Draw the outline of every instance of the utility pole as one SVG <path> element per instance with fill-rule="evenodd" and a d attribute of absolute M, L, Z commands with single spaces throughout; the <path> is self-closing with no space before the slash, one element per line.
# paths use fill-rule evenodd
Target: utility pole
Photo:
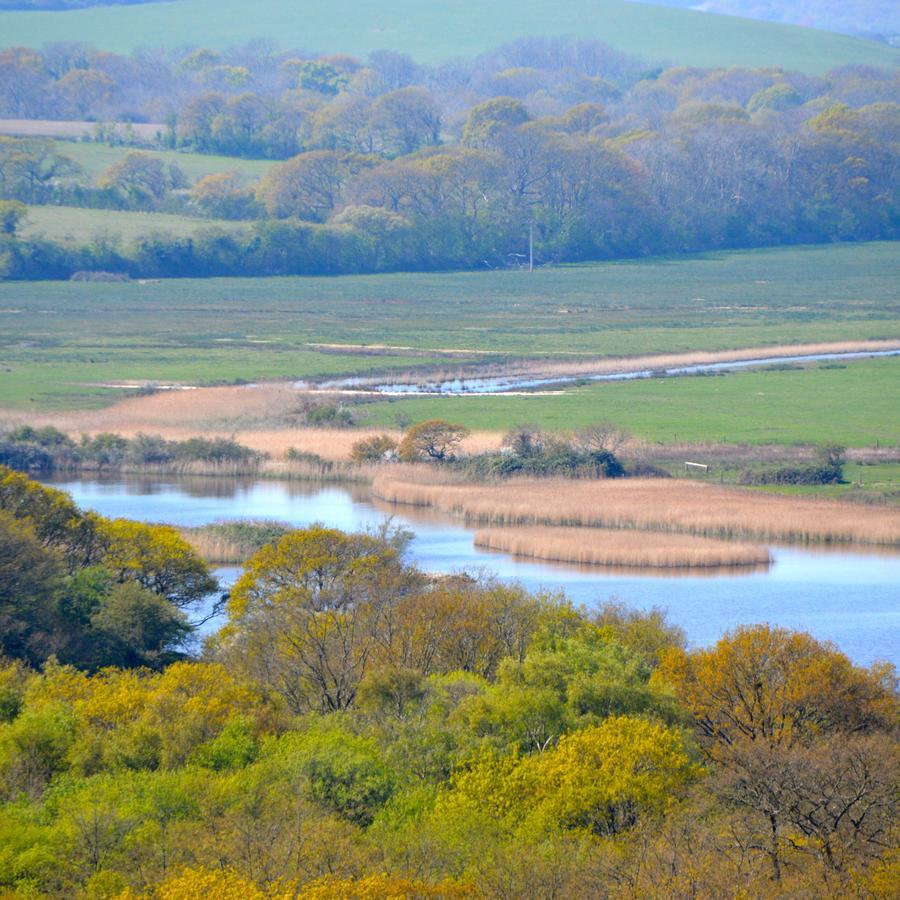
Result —
<path fill-rule="evenodd" d="M 529 273 L 533 272 L 534 266 L 534 237 L 533 232 L 534 228 L 533 221 L 530 221 L 529 226 Z"/>

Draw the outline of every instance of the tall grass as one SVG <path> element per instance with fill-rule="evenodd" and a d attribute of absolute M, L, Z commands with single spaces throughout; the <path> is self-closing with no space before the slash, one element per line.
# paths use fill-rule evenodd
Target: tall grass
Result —
<path fill-rule="evenodd" d="M 521 557 L 594 566 L 665 569 L 698 569 L 742 567 L 761 567 L 770 564 L 771 556 L 766 548 L 746 543 L 730 542 L 688 535 L 656 534 L 651 537 L 641 531 L 555 527 L 527 527 L 482 530 L 476 533 L 475 545 L 484 549 L 509 553 Z"/>
<path fill-rule="evenodd" d="M 592 482 L 557 479 L 535 480 L 511 480 L 501 485 L 464 485 L 445 478 L 445 483 L 435 483 L 425 475 L 384 473 L 374 478 L 373 493 L 386 502 L 422 506 L 462 517 L 471 522 L 505 526 L 538 525 L 610 528 L 696 535 L 706 537 L 805 543 L 900 545 L 900 510 L 888 507 L 864 507 L 841 502 L 778 496 L 672 479 L 620 479 Z"/>
<path fill-rule="evenodd" d="M 220 564 L 241 564 L 266 544 L 277 542 L 281 537 L 291 531 L 291 527 L 282 523 L 263 520 L 241 520 L 215 523 L 197 527 L 186 527 L 179 529 L 181 534 L 199 555 L 209 562 Z"/>

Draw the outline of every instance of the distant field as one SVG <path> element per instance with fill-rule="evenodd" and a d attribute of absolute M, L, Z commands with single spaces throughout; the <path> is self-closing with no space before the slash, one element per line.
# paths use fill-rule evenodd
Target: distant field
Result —
<path fill-rule="evenodd" d="M 606 419 L 646 440 L 662 442 L 705 442 L 775 444 L 836 442 L 850 446 L 900 445 L 900 358 L 854 361 L 839 369 L 814 366 L 802 370 L 735 372 L 720 376 L 665 378 L 601 384 L 570 390 L 558 395 L 427 398 L 381 402 L 363 407 L 360 417 L 364 425 L 396 425 L 400 413 L 414 422 L 439 417 L 477 429 L 505 429 L 528 422 L 550 430 L 577 429 Z"/>
<path fill-rule="evenodd" d="M 43 237 L 65 243 L 85 243 L 102 236 L 115 236 L 127 245 L 137 239 L 155 233 L 161 233 L 177 237 L 190 237 L 205 228 L 217 227 L 233 231 L 247 226 L 240 222 L 146 212 L 98 210 L 75 207 L 45 206 L 30 206 L 25 224 L 20 233 L 27 238 Z"/>
<path fill-rule="evenodd" d="M 816 73 L 844 64 L 894 65 L 899 51 L 878 43 L 808 29 L 671 8 L 646 6 L 619 0 L 572 0 L 558 5 L 531 0 L 502 0 L 487 4 L 469 0 L 440 4 L 403 0 L 363 4 L 356 0 L 309 0 L 299 9 L 287 0 L 258 0 L 250 7 L 242 0 L 180 0 L 173 2 L 94 8 L 64 12 L 7 12 L 0 14 L 2 44 L 38 47 L 48 43 L 85 41 L 106 50 L 129 51 L 138 47 L 230 46 L 262 38 L 277 41 L 280 45 L 322 53 L 348 53 L 362 56 L 381 48 L 410 53 L 417 61 L 431 63 L 474 55 L 519 37 L 531 35 L 568 35 L 600 39 L 625 52 L 647 59 L 699 66 L 781 66 Z"/>
<path fill-rule="evenodd" d="M 881 243 L 725 253 L 680 260 L 654 260 L 542 269 L 531 275 L 518 271 L 370 276 L 366 277 L 175 280 L 144 284 L 92 284 L 65 282 L 0 283 L 0 406 L 36 409 L 108 403 L 116 392 L 89 385 L 127 380 L 209 382 L 390 370 L 433 364 L 440 353 L 460 351 L 464 358 L 446 358 L 444 364 L 515 357 L 627 356 L 659 352 L 728 349 L 782 344 L 900 337 L 897 245 Z M 689 381 L 732 384 L 737 376 Z"/>
<path fill-rule="evenodd" d="M 38 120 L 30 119 L 0 119 L 0 134 L 16 136 L 36 136 L 71 139 L 90 138 L 94 133 L 98 123 L 82 121 Z M 165 130 L 165 126 L 160 124 L 136 124 L 130 126 L 136 136 L 145 141 L 152 141 Z M 128 126 L 120 125 L 119 130 L 124 135 Z"/>
<path fill-rule="evenodd" d="M 167 150 L 152 150 L 140 147 L 110 146 L 98 143 L 66 140 L 57 142 L 57 151 L 77 162 L 89 176 L 95 178 L 105 170 L 123 158 L 127 153 L 137 151 L 150 154 L 160 159 L 166 164 L 175 164 L 183 171 L 188 180 L 192 184 L 204 176 L 215 173 L 233 171 L 239 172 L 249 180 L 257 180 L 277 163 L 269 160 L 247 160 L 231 157 L 190 153 Z"/>

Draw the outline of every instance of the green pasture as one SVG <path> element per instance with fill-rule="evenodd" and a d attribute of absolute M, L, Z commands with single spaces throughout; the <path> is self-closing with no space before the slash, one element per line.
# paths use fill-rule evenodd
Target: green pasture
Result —
<path fill-rule="evenodd" d="M 30 353 L 31 347 L 8 345 L 0 347 L 0 408 L 35 411 L 101 407 L 122 398 L 127 389 L 117 385 L 134 382 L 151 384 L 158 381 L 192 385 L 228 384 L 285 378 L 313 377 L 367 371 L 372 367 L 373 358 L 361 355 L 336 356 L 288 347 L 269 348 L 263 353 L 250 346 L 230 347 L 195 337 L 190 345 L 177 341 L 137 336 L 126 345 L 100 342 L 75 346 L 55 346 L 47 352 Z M 377 361 L 384 370 L 406 366 L 409 361 L 401 357 L 383 357 Z"/>
<path fill-rule="evenodd" d="M 98 7 L 66 12 L 0 12 L 0 29 L 4 44 L 38 47 L 52 42 L 87 42 L 103 49 L 122 52 L 141 47 L 227 47 L 262 38 L 277 41 L 279 45 L 321 53 L 346 53 L 362 56 L 380 48 L 409 53 L 419 62 L 432 63 L 473 56 L 523 36 L 573 36 L 603 40 L 617 49 L 649 60 L 697 66 L 777 66 L 818 73 L 843 64 L 895 65 L 899 51 L 883 44 L 815 30 L 678 9 L 643 5 L 620 0 L 571 0 L 560 5 L 524 0 L 483 3 L 470 0 L 439 4 L 405 0 L 361 3 L 357 0 L 308 0 L 300 7 L 285 0 L 257 0 L 250 10 L 244 0 L 179 0 L 126 6 Z"/>
<path fill-rule="evenodd" d="M 525 422 L 550 430 L 576 429 L 607 420 L 644 439 L 661 442 L 709 442 L 766 444 L 819 443 L 834 442 L 849 446 L 900 445 L 900 358 L 857 360 L 840 369 L 813 365 L 807 368 L 743 371 L 714 376 L 679 377 L 596 384 L 549 395 L 422 398 L 379 402 L 362 407 L 359 417 L 366 424 L 396 425 L 399 417 L 413 422 L 441 417 L 477 429 L 503 430 Z"/>
<path fill-rule="evenodd" d="M 57 151 L 79 164 L 89 177 L 94 178 L 119 161 L 128 153 L 136 151 L 149 154 L 161 160 L 167 165 L 177 165 L 191 184 L 210 174 L 235 171 L 243 175 L 250 181 L 260 179 L 276 162 L 269 160 L 251 160 L 208 154 L 202 154 L 170 150 L 146 149 L 142 147 L 115 146 L 85 141 L 55 140 Z"/>
<path fill-rule="evenodd" d="M 217 228 L 233 231 L 246 227 L 246 223 L 167 214 L 132 211 L 100 210 L 77 207 L 51 206 L 30 206 L 24 226 L 20 230 L 21 236 L 31 239 L 43 237 L 57 242 L 80 245 L 89 243 L 99 238 L 116 238 L 126 246 L 136 240 L 157 233 L 178 237 L 189 237 L 206 228 Z"/>
<path fill-rule="evenodd" d="M 195 279 L 121 283 L 38 282 L 0 283 L 0 406 L 38 409 L 66 402 L 76 405 L 108 403 L 108 394 L 82 385 L 129 380 L 205 383 L 228 380 L 394 371 L 439 363 L 451 368 L 466 362 L 531 357 L 611 356 L 857 339 L 900 338 L 897 245 L 878 243 L 722 253 L 676 260 L 663 259 L 541 269 L 531 275 L 518 271 L 389 275 L 333 278 Z M 524 404 L 549 403 L 560 409 L 573 402 L 569 395 L 543 400 L 524 398 Z M 740 384 L 735 375 L 719 379 L 689 379 L 691 383 Z M 532 416 L 517 412 L 511 422 Z"/>

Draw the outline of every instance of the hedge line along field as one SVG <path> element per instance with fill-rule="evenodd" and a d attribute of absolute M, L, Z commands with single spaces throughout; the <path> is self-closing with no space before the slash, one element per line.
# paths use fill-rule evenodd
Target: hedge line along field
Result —
<path fill-rule="evenodd" d="M 323 54 L 339 52 L 362 56 L 381 49 L 404 52 L 425 63 L 439 63 L 455 58 L 474 56 L 504 42 L 531 35 L 556 36 L 574 35 L 598 40 L 646 60 L 669 60 L 674 64 L 701 66 L 777 66 L 815 73 L 846 64 L 893 65 L 899 53 L 887 45 L 816 30 L 665 7 L 646 6 L 621 0 L 571 0 L 564 4 L 550 5 L 533 0 L 503 0 L 490 4 L 461 0 L 451 4 L 424 4 L 410 0 L 364 4 L 351 0 L 307 0 L 298 16 L 295 5 L 279 0 L 256 0 L 250 16 L 244 0 L 181 0 L 175 5 L 162 2 L 58 12 L 0 12 L 0 27 L 6 44 L 36 47 L 60 41 L 90 43 L 104 50 L 126 52 L 139 47 L 234 47 L 261 38 Z"/>
<path fill-rule="evenodd" d="M 388 373 L 439 364 L 444 367 L 511 358 L 571 359 L 900 337 L 895 244 L 873 243 L 721 253 L 679 260 L 660 259 L 514 271 L 408 274 L 333 278 L 197 279 L 120 283 L 40 282 L 0 283 L 0 406 L 34 410 L 103 405 L 122 393 L 101 386 L 131 381 L 201 384 L 367 372 Z M 581 391 L 554 398 L 526 403 L 547 403 L 571 417 L 569 404 L 584 405 Z M 468 399 L 470 415 L 494 416 L 480 400 Z M 864 399 L 883 403 L 883 384 Z M 393 415 L 372 407 L 373 422 Z M 588 404 L 584 414 L 594 420 L 603 415 Z M 513 398 L 491 399 L 500 409 Z"/>
<path fill-rule="evenodd" d="M 26 239 L 44 238 L 63 243 L 81 245 L 102 238 L 114 237 L 126 246 L 141 238 L 157 233 L 178 237 L 190 237 L 207 228 L 217 228 L 229 231 L 240 231 L 247 223 L 150 212 L 90 209 L 81 207 L 45 206 L 28 206 L 27 218 L 19 233 Z"/>
<path fill-rule="evenodd" d="M 649 441 L 775 444 L 836 442 L 850 446 L 887 446 L 900 444 L 900 358 L 857 360 L 843 365 L 815 364 L 802 368 L 738 371 L 716 376 L 675 377 L 601 383 L 556 393 L 508 396 L 432 397 L 379 402 L 362 408 L 361 418 L 367 426 L 396 424 L 399 416 L 414 422 L 440 417 L 477 429 L 506 429 L 525 422 L 549 430 L 577 429 L 605 419 Z"/>

